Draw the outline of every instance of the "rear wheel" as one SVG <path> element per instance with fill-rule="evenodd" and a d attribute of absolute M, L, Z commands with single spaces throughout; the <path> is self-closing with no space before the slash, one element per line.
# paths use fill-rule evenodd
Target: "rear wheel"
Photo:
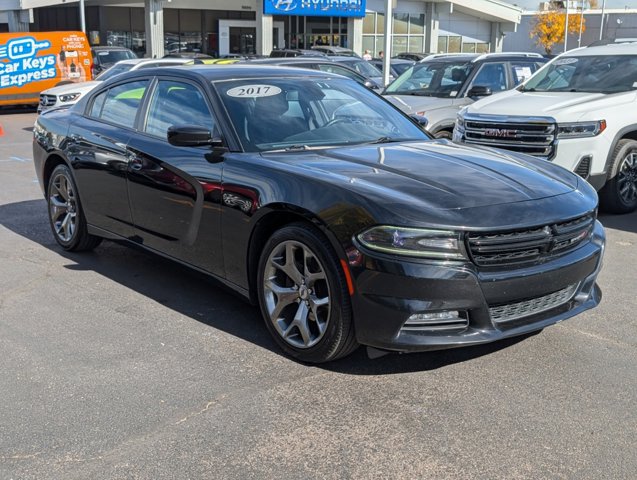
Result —
<path fill-rule="evenodd" d="M 622 139 L 618 143 L 613 153 L 613 160 L 611 166 L 609 178 L 606 184 L 600 192 L 600 205 L 606 211 L 612 213 L 628 213 L 637 210 L 637 141 L 629 139 Z"/>
<path fill-rule="evenodd" d="M 89 234 L 75 183 L 70 168 L 65 165 L 58 165 L 52 172 L 48 185 L 47 192 L 49 221 L 56 241 L 67 251 L 82 251 L 91 250 L 98 246 L 103 239 Z"/>
<path fill-rule="evenodd" d="M 277 231 L 267 242 L 260 258 L 258 274 L 258 291 L 260 307 L 267 327 L 274 339 L 285 352 L 301 361 L 312 363 L 320 363 L 336 359 L 347 355 L 358 347 L 355 339 L 350 300 L 345 279 L 336 255 L 323 235 L 311 226 L 303 224 L 292 224 Z"/>

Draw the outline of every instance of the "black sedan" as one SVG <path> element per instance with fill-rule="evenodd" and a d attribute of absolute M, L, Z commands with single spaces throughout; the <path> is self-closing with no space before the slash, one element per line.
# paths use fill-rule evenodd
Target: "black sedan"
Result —
<path fill-rule="evenodd" d="M 422 351 L 483 343 L 535 331 L 596 306 L 602 296 L 596 284 L 606 237 L 596 218 L 597 193 L 583 179 L 550 163 L 521 155 L 454 145 L 446 141 L 433 141 L 416 123 L 374 93 L 339 75 L 297 69 L 230 65 L 151 69 L 121 75 L 102 84 L 70 110 L 47 112 L 38 118 L 34 131 L 34 159 L 38 178 L 46 198 L 53 235 L 64 250 L 92 250 L 104 238 L 137 245 L 210 275 L 259 306 L 271 335 L 288 354 L 306 362 L 324 362 L 345 356 L 361 344 L 392 351 Z"/>

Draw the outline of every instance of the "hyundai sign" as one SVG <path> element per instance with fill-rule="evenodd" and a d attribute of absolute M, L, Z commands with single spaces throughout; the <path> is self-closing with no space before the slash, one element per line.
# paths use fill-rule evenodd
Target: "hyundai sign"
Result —
<path fill-rule="evenodd" d="M 264 0 L 264 13 L 274 15 L 324 16 L 339 17 L 364 17 L 366 0 Z"/>

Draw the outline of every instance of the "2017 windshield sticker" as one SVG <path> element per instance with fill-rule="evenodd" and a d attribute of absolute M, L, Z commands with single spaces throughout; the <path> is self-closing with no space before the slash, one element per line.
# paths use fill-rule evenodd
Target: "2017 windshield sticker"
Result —
<path fill-rule="evenodd" d="M 259 98 L 273 96 L 281 94 L 282 90 L 278 87 L 271 85 L 260 85 L 246 85 L 233 88 L 227 91 L 227 95 L 234 98 Z"/>
<path fill-rule="evenodd" d="M 555 65 L 566 65 L 576 63 L 578 62 L 578 58 L 574 58 L 573 57 L 569 58 L 565 58 L 559 59 L 554 62 Z"/>
<path fill-rule="evenodd" d="M 50 48 L 51 44 L 48 40 L 38 42 L 32 37 L 22 37 L 10 40 L 6 45 L 0 45 L 0 88 L 20 86 L 36 81 L 50 79 L 56 77 L 56 56 L 52 54 L 38 57 L 37 54 L 39 50 Z"/>

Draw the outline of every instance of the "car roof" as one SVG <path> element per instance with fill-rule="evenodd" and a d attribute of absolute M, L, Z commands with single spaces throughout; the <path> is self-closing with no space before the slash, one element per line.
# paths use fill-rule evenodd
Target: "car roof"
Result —
<path fill-rule="evenodd" d="M 91 49 L 96 50 L 126 50 L 126 51 L 130 50 L 129 48 L 121 46 L 92 46 Z"/>
<path fill-rule="evenodd" d="M 148 58 L 136 58 L 134 59 L 130 59 L 122 60 L 116 63 L 116 65 L 132 65 L 134 69 L 134 67 L 147 63 L 154 63 L 161 64 L 166 63 L 175 65 L 189 62 L 193 60 L 192 58 L 183 59 L 183 58 L 165 58 L 160 59 Z"/>
<path fill-rule="evenodd" d="M 181 67 L 165 67 L 151 68 L 135 71 L 123 73 L 112 78 L 116 82 L 132 77 L 155 75 L 176 75 L 188 78 L 194 78 L 212 82 L 221 80 L 265 78 L 306 77 L 330 78 L 336 75 L 317 70 L 287 67 L 263 65 L 253 65 L 251 62 L 242 64 L 240 63 L 229 65 L 188 65 Z"/>
<path fill-rule="evenodd" d="M 569 56 L 592 56 L 615 55 L 637 55 L 637 42 L 629 42 L 625 43 L 612 43 L 607 45 L 584 47 L 568 51 L 560 55 L 560 57 Z"/>

